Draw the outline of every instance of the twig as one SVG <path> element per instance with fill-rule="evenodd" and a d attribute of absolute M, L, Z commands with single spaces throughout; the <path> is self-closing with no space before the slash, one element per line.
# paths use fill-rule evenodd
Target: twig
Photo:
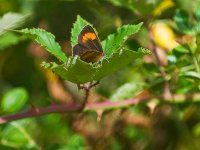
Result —
<path fill-rule="evenodd" d="M 79 103 L 80 104 L 72 104 L 58 105 L 54 105 L 47 107 L 41 108 L 37 108 L 26 110 L 28 111 L 21 112 L 14 114 L 9 115 L 0 117 L 0 124 L 2 124 L 15 120 L 23 119 L 24 118 L 35 117 L 47 114 L 52 113 L 69 112 L 67 113 L 74 112 L 78 112 L 82 107 L 83 106 Z M 141 98 L 136 98 L 125 100 L 116 101 L 114 102 L 109 100 L 99 103 L 86 104 L 84 108 L 85 111 L 91 110 L 95 110 L 102 109 L 102 110 L 116 108 L 125 107 L 138 103 L 139 101 L 148 99 L 150 97 L 145 97 Z"/>
<path fill-rule="evenodd" d="M 3 124 L 8 122 L 25 118 L 35 117 L 40 116 L 51 113 L 61 113 L 59 112 L 77 113 L 79 109 L 83 106 L 79 103 L 79 104 L 74 103 L 76 104 L 55 105 L 49 106 L 50 107 L 36 108 L 32 108 L 26 111 L 18 113 L 0 117 L 0 124 Z M 107 100 L 103 102 L 86 104 L 84 108 L 84 111 L 95 110 L 95 111 L 100 110 L 105 110 L 117 108 L 129 107 L 132 105 L 139 104 L 137 103 L 142 102 L 156 97 L 149 94 L 145 94 L 141 96 L 137 96 L 134 98 L 125 100 L 113 101 Z M 199 102 L 200 100 L 200 93 L 193 93 L 195 94 L 183 95 L 180 94 L 174 95 L 173 94 L 174 100 L 173 102 L 178 103 L 183 102 L 186 100 L 194 100 Z M 155 98 L 163 98 L 163 96 L 159 96 Z"/>
<path fill-rule="evenodd" d="M 1 124 L 11 121 L 20 119 L 25 118 L 40 116 L 45 114 L 52 113 L 69 112 L 75 112 L 79 110 L 81 106 L 81 104 L 67 104 L 65 105 L 54 105 L 44 108 L 32 108 L 26 111 L 18 113 L 5 116 L 0 117 L 0 124 Z"/>
<path fill-rule="evenodd" d="M 164 67 L 163 67 L 160 59 L 156 48 L 157 48 L 157 47 L 154 41 L 152 36 L 151 29 L 149 29 L 149 37 L 152 44 L 152 50 L 155 56 L 157 64 L 159 68 L 161 75 L 163 78 L 165 82 L 164 87 L 164 91 L 163 95 L 164 99 L 171 99 L 173 98 L 172 95 L 170 88 L 170 84 L 169 86 L 167 75 L 165 71 Z"/>
<path fill-rule="evenodd" d="M 97 81 L 93 83 L 92 82 L 80 85 L 79 84 L 79 89 L 83 89 L 85 91 L 85 95 L 82 106 L 80 107 L 79 111 L 81 112 L 84 108 L 87 103 L 89 95 L 91 88 L 99 84 L 99 81 Z"/>

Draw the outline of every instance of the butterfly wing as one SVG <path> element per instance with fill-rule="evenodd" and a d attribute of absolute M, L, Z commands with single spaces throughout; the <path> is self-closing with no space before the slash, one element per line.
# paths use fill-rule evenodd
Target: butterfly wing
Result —
<path fill-rule="evenodd" d="M 94 30 L 90 25 L 86 25 L 82 30 L 79 35 L 78 38 L 78 44 L 83 45 L 81 46 L 85 47 L 90 50 L 96 50 L 103 53 L 102 47 L 99 39 Z"/>
<path fill-rule="evenodd" d="M 103 53 L 98 51 L 90 50 L 85 47 L 84 47 L 81 45 L 78 44 L 74 46 L 73 51 L 73 55 L 79 55 L 81 59 L 82 60 L 89 63 L 90 62 L 94 63 L 100 60 L 104 55 Z"/>
<path fill-rule="evenodd" d="M 87 52 L 82 55 L 81 54 L 81 59 L 84 61 L 89 63 L 90 62 L 94 63 L 99 61 L 104 55 L 104 54 L 98 51 L 87 51 Z"/>
<path fill-rule="evenodd" d="M 79 55 L 82 60 L 86 62 L 91 62 L 93 63 L 99 61 L 104 55 L 100 41 L 97 36 L 94 30 L 90 25 L 86 25 L 82 30 L 79 35 L 78 38 L 78 44 L 73 47 L 73 56 L 75 55 Z"/>
<path fill-rule="evenodd" d="M 89 50 L 90 49 L 88 49 L 85 47 L 79 44 L 76 44 L 73 48 L 73 56 L 77 55 L 81 56 L 82 55 Z"/>

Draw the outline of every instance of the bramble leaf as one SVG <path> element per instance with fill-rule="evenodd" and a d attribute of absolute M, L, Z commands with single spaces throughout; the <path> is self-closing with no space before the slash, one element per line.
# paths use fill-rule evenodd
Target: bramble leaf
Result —
<path fill-rule="evenodd" d="M 129 37 L 133 35 L 134 33 L 138 32 L 141 27 L 143 23 L 140 23 L 136 25 L 125 25 L 119 28 L 118 29 L 116 33 L 110 35 L 102 42 L 102 46 L 107 58 L 108 58 L 116 51 L 121 47 L 122 47 Z"/>
<path fill-rule="evenodd" d="M 5 30 L 10 30 L 18 27 L 21 26 L 30 15 L 25 15 L 17 13 L 13 13 L 9 12 L 11 13 L 7 13 L 3 15 L 0 19 L 0 35 L 4 34 L 7 31 Z"/>
<path fill-rule="evenodd" d="M 13 33 L 9 32 L 6 33 L 1 36 L 0 37 L 0 51 L 10 46 L 18 43 L 21 39 L 19 36 Z"/>
<path fill-rule="evenodd" d="M 96 64 L 87 63 L 83 61 L 78 57 L 73 57 L 69 58 L 69 60 L 67 64 L 63 65 L 58 65 L 54 64 L 51 68 L 53 71 L 64 79 L 78 84 L 99 80 L 108 75 L 113 73 L 123 67 L 132 62 L 136 59 L 141 57 L 146 54 L 148 54 L 147 50 L 144 49 L 137 52 L 136 51 L 128 50 L 119 51 L 113 54 L 110 58 L 106 59 L 103 60 L 103 61 Z"/>
<path fill-rule="evenodd" d="M 34 38 L 34 41 L 41 45 L 43 47 L 49 52 L 53 55 L 59 60 L 63 63 L 66 63 L 68 58 L 66 56 L 63 51 L 62 51 L 60 46 L 55 40 L 55 36 L 49 32 L 46 31 L 42 29 L 37 28 L 34 28 L 30 29 L 25 29 L 19 30 L 19 32 L 24 34 L 29 35 Z"/>

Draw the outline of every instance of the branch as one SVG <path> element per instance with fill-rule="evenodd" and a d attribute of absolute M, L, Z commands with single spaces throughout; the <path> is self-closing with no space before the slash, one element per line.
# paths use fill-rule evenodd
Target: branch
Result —
<path fill-rule="evenodd" d="M 69 112 L 74 112 L 80 109 L 81 105 L 82 104 L 68 104 L 66 105 L 53 105 L 48 107 L 40 108 L 32 108 L 26 111 L 17 113 L 15 114 L 8 115 L 0 117 L 0 124 L 1 124 L 15 120 L 17 120 L 25 118 L 40 116 L 45 114 L 52 113 Z"/>
<path fill-rule="evenodd" d="M 74 113 L 78 113 L 80 109 L 82 106 L 82 104 L 79 104 L 75 103 L 76 104 L 55 105 L 54 105 L 47 107 L 36 108 L 32 108 L 26 111 L 18 113 L 0 117 L 0 124 L 3 124 L 8 122 L 25 118 L 41 116 L 46 114 L 53 113 L 59 113 L 63 112 Z M 103 102 L 95 103 L 90 103 L 85 105 L 84 111 L 88 111 L 92 110 L 96 111 L 99 110 L 105 110 L 117 108 L 129 107 L 129 106 L 137 104 L 144 101 L 149 100 L 152 98 L 163 98 L 163 96 L 157 96 L 159 97 L 152 96 L 148 93 L 143 92 L 143 93 L 139 95 L 134 98 L 125 100 L 113 101 L 107 100 Z M 173 95 L 174 101 L 170 101 L 173 103 L 181 103 L 186 101 L 187 102 L 186 100 L 195 101 L 199 102 L 200 100 L 200 93 L 192 93 L 194 94 L 183 95 L 179 94 Z"/>
<path fill-rule="evenodd" d="M 53 105 L 48 107 L 34 108 L 32 108 L 26 111 L 18 113 L 0 117 L 0 124 L 2 124 L 15 120 L 23 119 L 24 118 L 35 117 L 51 113 L 55 113 L 68 112 L 68 113 L 73 112 L 79 112 L 80 108 L 82 108 L 82 104 L 78 104 L 76 103 L 74 104 L 57 105 Z M 147 97 L 140 98 L 138 97 L 126 100 L 116 101 L 109 101 L 109 100 L 102 102 L 98 103 L 94 103 L 86 104 L 84 111 L 94 110 L 98 110 L 99 109 L 104 110 L 108 109 L 125 107 L 136 104 L 137 103 L 142 100 L 145 100 L 149 98 L 149 96 Z"/>

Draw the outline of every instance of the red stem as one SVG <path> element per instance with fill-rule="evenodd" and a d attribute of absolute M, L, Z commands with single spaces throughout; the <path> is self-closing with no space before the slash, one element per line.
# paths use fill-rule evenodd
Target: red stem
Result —
<path fill-rule="evenodd" d="M 26 111 L 18 113 L 0 117 L 0 124 L 2 124 L 15 120 L 23 119 L 24 118 L 35 117 L 43 115 L 50 113 L 54 113 L 69 112 L 67 113 L 73 112 L 78 113 L 80 109 L 82 106 L 82 104 L 80 104 L 74 103 L 76 104 L 57 105 L 53 105 L 48 107 L 40 108 L 32 108 Z M 96 111 L 99 109 L 103 110 L 117 108 L 128 107 L 132 105 L 134 105 L 142 101 L 148 100 L 149 99 L 155 96 L 153 96 L 147 93 L 146 94 L 142 94 L 131 99 L 125 100 L 113 101 L 107 100 L 103 102 L 95 103 L 89 103 L 85 105 L 84 111 L 94 110 Z M 199 102 L 200 98 L 200 94 L 198 93 L 192 93 L 194 94 L 182 95 L 181 94 L 173 95 L 173 96 L 176 101 L 179 102 L 186 100 L 191 100 Z M 161 97 L 154 97 L 157 98 L 163 98 L 163 96 L 159 96 Z"/>
<path fill-rule="evenodd" d="M 40 116 L 46 114 L 51 113 L 70 112 L 79 112 L 79 111 L 82 106 L 81 104 L 68 104 L 64 105 L 53 105 L 48 107 L 40 108 L 33 108 L 26 111 L 0 117 L 0 124 L 6 123 L 15 120 L 17 120 L 25 118 Z M 94 103 L 86 104 L 85 108 L 84 109 L 85 111 L 90 110 L 104 109 L 109 109 L 117 107 L 123 107 L 132 105 L 138 103 L 139 101 L 147 99 L 147 97 L 142 97 L 144 98 L 135 98 L 126 100 L 116 101 L 115 102 L 111 101 L 106 101 L 98 103 Z"/>

